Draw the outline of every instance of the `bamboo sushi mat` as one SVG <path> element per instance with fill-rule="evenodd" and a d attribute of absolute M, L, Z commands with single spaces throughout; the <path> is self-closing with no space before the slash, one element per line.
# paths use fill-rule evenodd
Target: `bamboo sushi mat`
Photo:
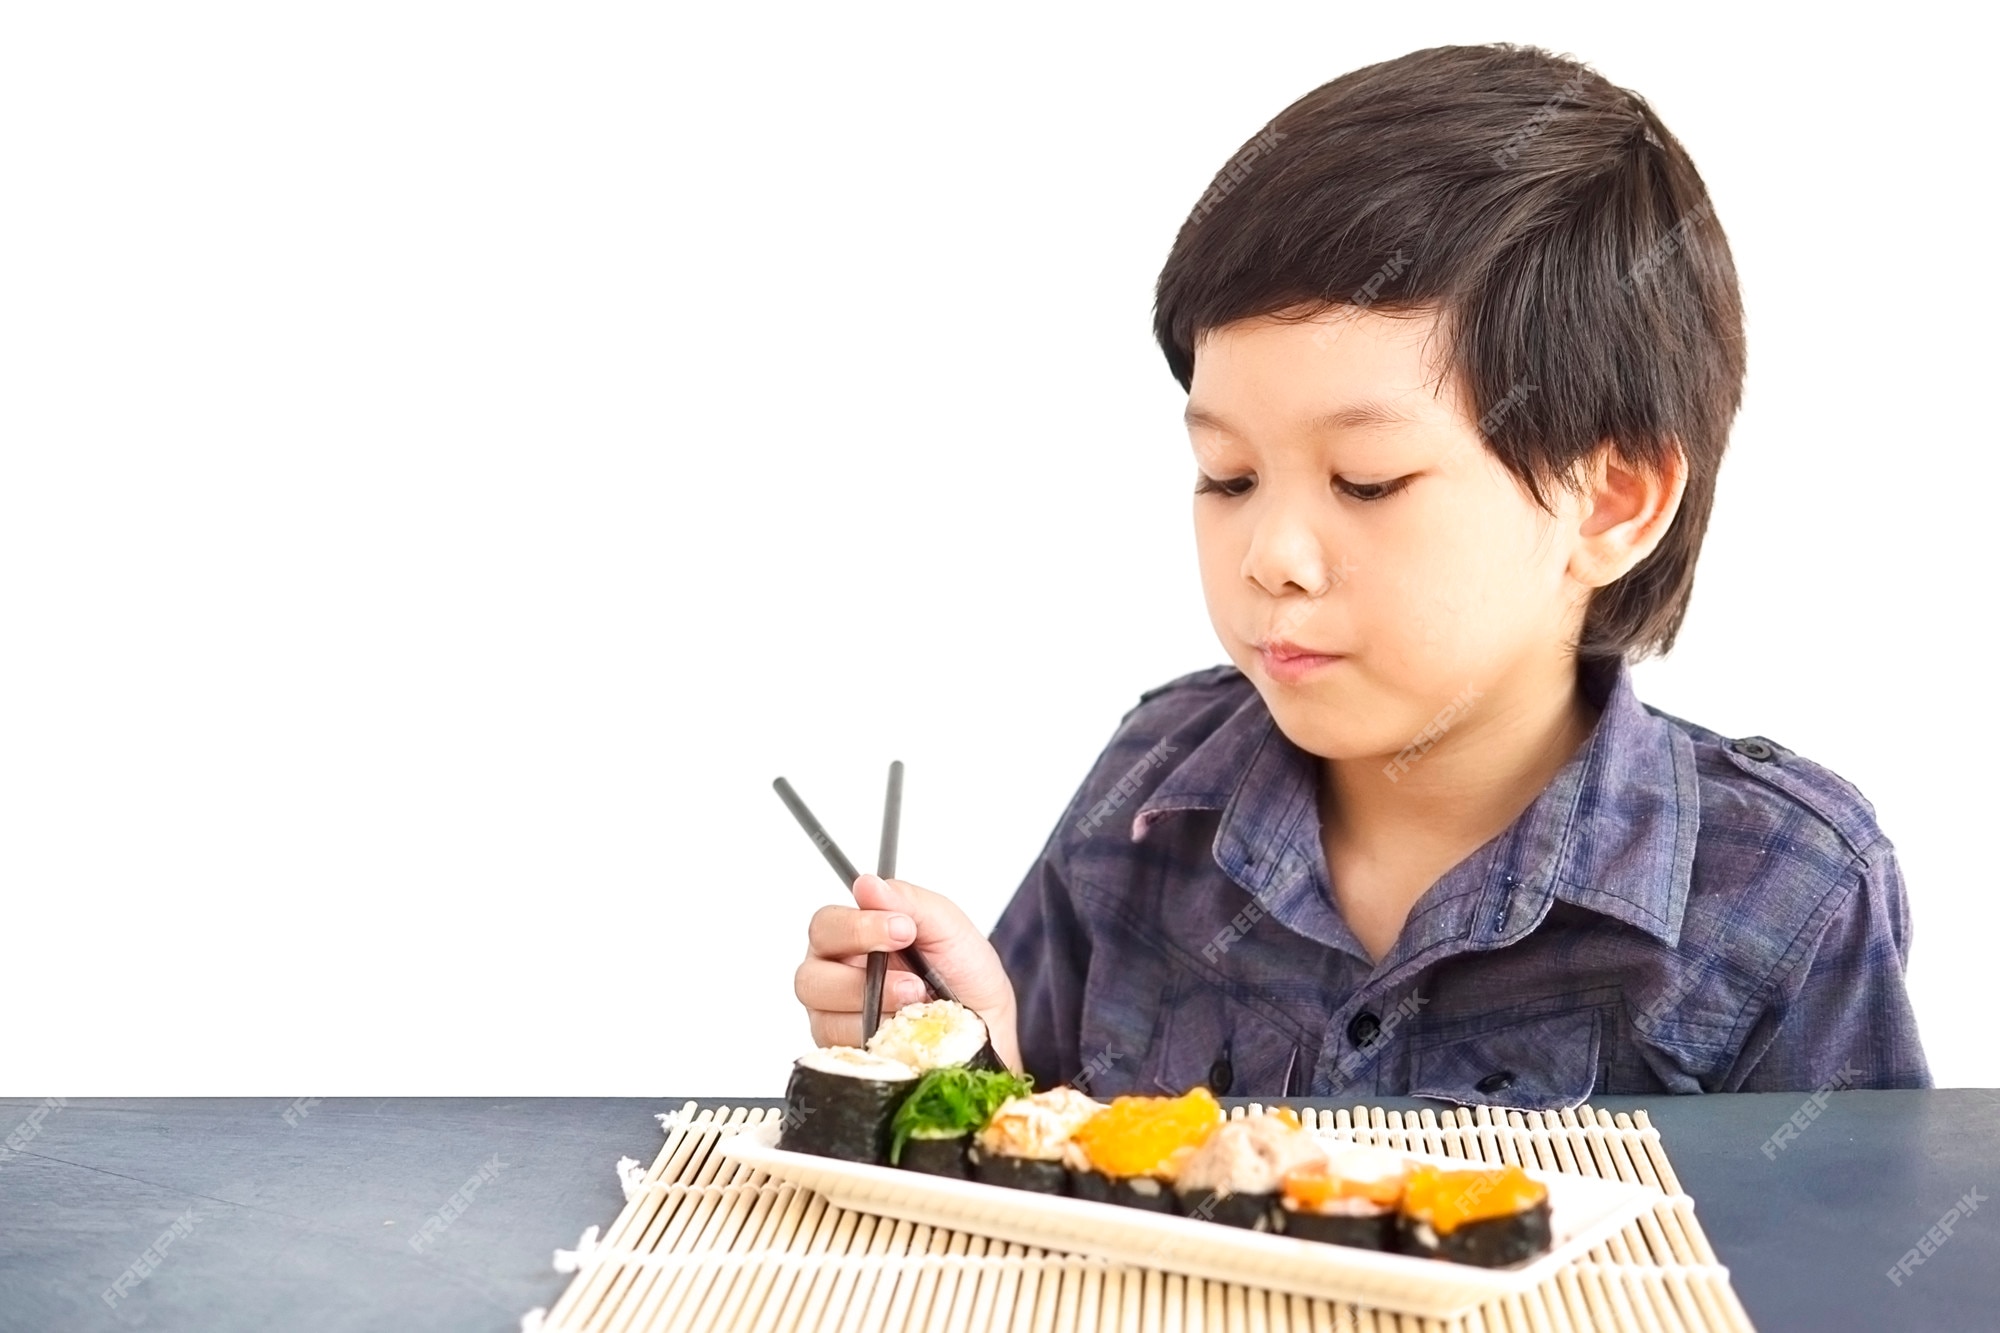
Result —
<path fill-rule="evenodd" d="M 692 1102 L 661 1118 L 667 1140 L 649 1171 L 630 1158 L 618 1164 L 628 1202 L 606 1234 L 589 1229 L 575 1251 L 556 1251 L 556 1267 L 577 1275 L 552 1308 L 523 1318 L 523 1333 L 634 1333 L 718 1329 L 763 1333 L 812 1328 L 854 1333 L 993 1333 L 1049 1329 L 1070 1333 L 1564 1333 L 1607 1330 L 1659 1333 L 1753 1328 L 1679 1185 L 1656 1130 L 1643 1111 L 1503 1112 L 1484 1107 L 1404 1113 L 1369 1107 L 1300 1112 L 1307 1128 L 1347 1130 L 1355 1139 L 1389 1147 L 1636 1182 L 1665 1191 L 1656 1208 L 1525 1296 L 1497 1299 L 1453 1320 L 1443 1321 L 1116 1264 L 833 1207 L 817 1194 L 719 1157 L 713 1150 L 722 1135 L 781 1116 L 780 1108 L 700 1107 Z"/>

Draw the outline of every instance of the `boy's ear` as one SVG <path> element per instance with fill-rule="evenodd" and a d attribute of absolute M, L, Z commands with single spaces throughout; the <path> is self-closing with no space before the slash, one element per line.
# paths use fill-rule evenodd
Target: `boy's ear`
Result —
<path fill-rule="evenodd" d="M 1616 581 L 1652 552 L 1666 534 L 1679 508 L 1687 480 L 1686 454 L 1676 440 L 1656 468 L 1629 460 L 1608 440 L 1581 466 L 1580 519 L 1569 572 L 1585 586 L 1602 587 Z"/>

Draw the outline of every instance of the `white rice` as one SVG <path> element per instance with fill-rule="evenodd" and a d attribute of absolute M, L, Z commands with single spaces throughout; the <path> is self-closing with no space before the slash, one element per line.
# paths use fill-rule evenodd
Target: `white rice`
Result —
<path fill-rule="evenodd" d="M 860 1048 L 841 1046 L 831 1046 L 812 1049 L 796 1061 L 798 1065 L 823 1073 L 853 1076 L 882 1082 L 915 1080 L 919 1073 L 902 1061 Z"/>
<path fill-rule="evenodd" d="M 972 1010 L 953 1001 L 935 1000 L 906 1006 L 884 1022 L 867 1044 L 867 1051 L 896 1060 L 921 1073 L 935 1069 L 969 1064 L 987 1043 L 988 1036 L 984 1022 Z"/>

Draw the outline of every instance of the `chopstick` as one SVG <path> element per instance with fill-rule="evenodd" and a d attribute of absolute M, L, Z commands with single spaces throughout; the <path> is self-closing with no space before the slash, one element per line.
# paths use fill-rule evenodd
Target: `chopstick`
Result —
<path fill-rule="evenodd" d="M 849 892 L 860 873 L 835 843 L 785 778 L 781 776 L 773 781 L 774 789 Z M 957 997 L 913 944 L 897 951 L 903 966 L 920 977 L 937 998 L 956 1001 Z"/>
<path fill-rule="evenodd" d="M 903 765 L 899 759 L 890 763 L 876 873 L 885 880 L 894 877 L 899 827 Z M 871 951 L 868 956 L 864 981 L 864 1006 L 862 1014 L 862 1036 L 864 1044 L 873 1036 L 880 1024 L 888 958 L 885 951 Z"/>

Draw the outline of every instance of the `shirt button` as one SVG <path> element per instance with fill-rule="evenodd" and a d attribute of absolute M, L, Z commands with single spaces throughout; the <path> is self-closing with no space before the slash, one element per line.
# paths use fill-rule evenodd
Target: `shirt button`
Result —
<path fill-rule="evenodd" d="M 1479 1092 L 1487 1094 L 1497 1093 L 1511 1086 L 1515 1077 L 1513 1071 L 1503 1069 L 1490 1074 L 1480 1079 L 1475 1086 Z"/>
<path fill-rule="evenodd" d="M 1208 1073 L 1208 1084 L 1212 1092 L 1219 1096 L 1227 1094 L 1233 1082 L 1233 1066 L 1226 1055 L 1217 1058 L 1212 1064 Z"/>
<path fill-rule="evenodd" d="M 1381 1030 L 1380 1020 L 1374 1013 L 1364 1010 L 1355 1016 L 1348 1025 L 1347 1032 L 1351 1042 L 1357 1047 L 1365 1047 L 1375 1039 Z"/>
<path fill-rule="evenodd" d="M 1756 738 L 1746 738 L 1732 741 L 1731 749 L 1753 760 L 1767 761 L 1773 758 L 1775 754 L 1773 747 L 1764 741 Z"/>

